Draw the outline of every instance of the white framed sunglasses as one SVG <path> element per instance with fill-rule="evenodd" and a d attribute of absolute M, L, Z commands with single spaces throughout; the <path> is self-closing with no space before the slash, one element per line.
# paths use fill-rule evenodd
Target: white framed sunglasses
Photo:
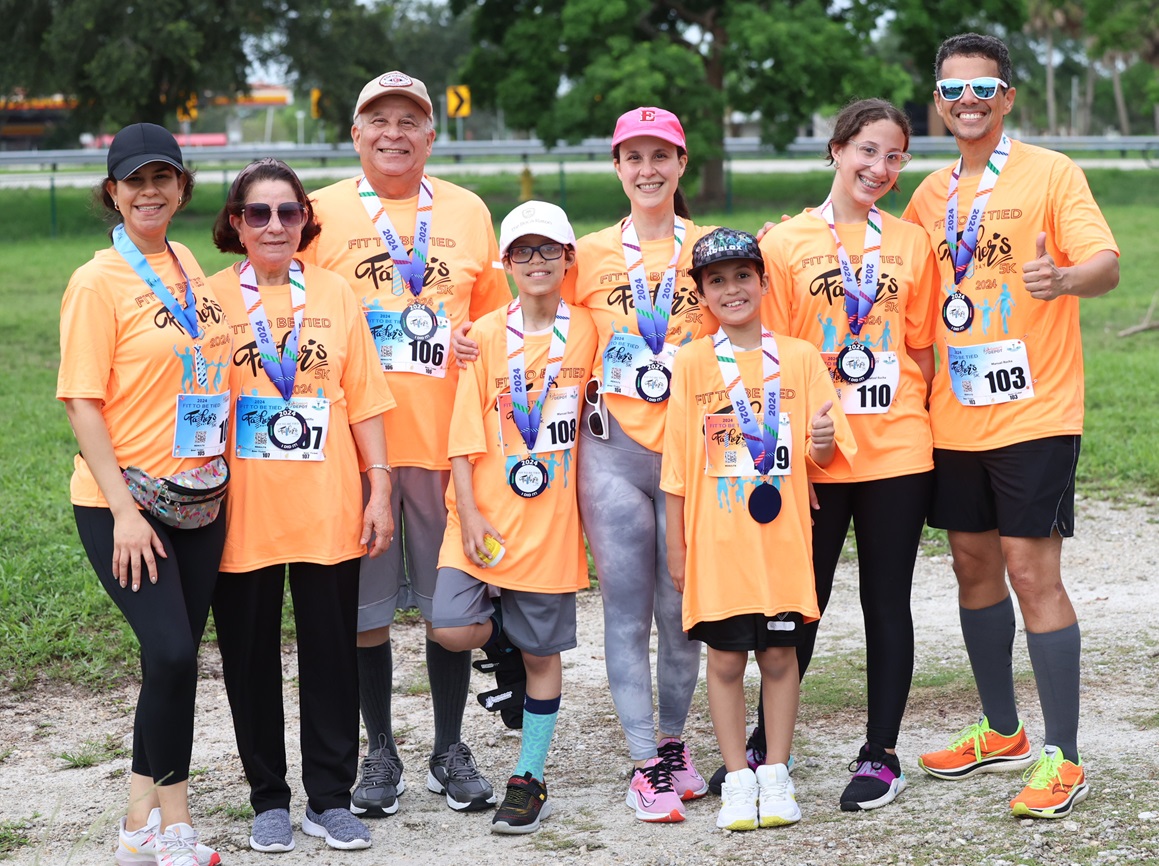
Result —
<path fill-rule="evenodd" d="M 957 78 L 940 79 L 936 83 L 937 90 L 943 99 L 950 102 L 960 100 L 964 95 L 968 86 L 976 98 L 983 100 L 992 99 L 998 92 L 999 87 L 1008 88 L 1008 84 L 1000 78 L 988 76 L 968 80 Z"/>

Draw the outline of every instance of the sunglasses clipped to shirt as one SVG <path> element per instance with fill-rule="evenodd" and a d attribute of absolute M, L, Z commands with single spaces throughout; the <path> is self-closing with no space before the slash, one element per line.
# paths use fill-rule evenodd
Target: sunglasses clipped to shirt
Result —
<path fill-rule="evenodd" d="M 295 228 L 303 224 L 305 220 L 306 210 L 305 206 L 298 202 L 285 202 L 277 206 L 276 211 L 280 224 L 285 228 Z M 246 203 L 242 209 L 242 215 L 245 222 L 250 228 L 263 228 L 269 224 L 273 210 L 269 204 L 261 203 Z"/>
<path fill-rule="evenodd" d="M 937 90 L 943 99 L 950 102 L 960 100 L 964 95 L 968 85 L 975 97 L 982 100 L 989 100 L 997 94 L 999 87 L 1008 88 L 1008 84 L 1000 78 L 987 76 L 967 80 L 956 78 L 939 79 L 936 83 Z"/>

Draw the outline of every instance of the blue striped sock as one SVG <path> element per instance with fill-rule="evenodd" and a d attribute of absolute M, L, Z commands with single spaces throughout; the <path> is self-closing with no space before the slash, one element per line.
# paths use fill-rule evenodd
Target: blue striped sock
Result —
<path fill-rule="evenodd" d="M 514 775 L 521 776 L 529 772 L 536 779 L 544 782 L 545 763 L 557 720 L 561 697 L 541 701 L 527 695 L 524 706 L 521 751 Z"/>

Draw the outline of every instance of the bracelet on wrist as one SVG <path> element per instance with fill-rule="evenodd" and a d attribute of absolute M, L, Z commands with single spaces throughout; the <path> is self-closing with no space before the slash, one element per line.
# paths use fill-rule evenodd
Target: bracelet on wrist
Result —
<path fill-rule="evenodd" d="M 374 469 L 380 469 L 385 471 L 388 473 L 392 473 L 392 467 L 388 464 L 371 464 L 366 467 L 367 471 Z"/>

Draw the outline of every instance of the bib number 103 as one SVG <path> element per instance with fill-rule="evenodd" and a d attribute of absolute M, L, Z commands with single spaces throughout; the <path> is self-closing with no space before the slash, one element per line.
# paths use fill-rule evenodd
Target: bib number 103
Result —
<path fill-rule="evenodd" d="M 992 394 L 1008 393 L 1012 390 L 1020 391 L 1026 387 L 1026 375 L 1022 367 L 1015 366 L 1010 368 L 997 368 L 989 370 L 985 373 L 984 377 L 988 384 Z"/>

